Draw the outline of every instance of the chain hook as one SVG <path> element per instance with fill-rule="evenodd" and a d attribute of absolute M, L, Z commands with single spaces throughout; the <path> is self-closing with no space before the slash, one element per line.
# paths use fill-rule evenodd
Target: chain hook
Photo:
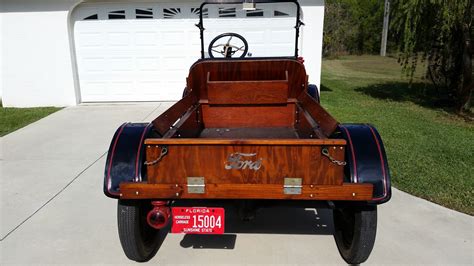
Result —
<path fill-rule="evenodd" d="M 340 166 L 345 166 L 347 163 L 344 161 L 340 161 L 335 159 L 331 156 L 330 156 L 328 148 L 322 148 L 321 152 L 322 154 L 323 155 L 328 158 L 331 162 Z"/>
<path fill-rule="evenodd" d="M 167 155 L 168 151 L 168 148 L 166 146 L 162 146 L 164 147 L 161 147 L 161 152 L 158 158 L 150 162 L 146 161 L 143 163 L 148 166 L 157 164 L 157 163 L 161 161 L 164 156 Z"/>

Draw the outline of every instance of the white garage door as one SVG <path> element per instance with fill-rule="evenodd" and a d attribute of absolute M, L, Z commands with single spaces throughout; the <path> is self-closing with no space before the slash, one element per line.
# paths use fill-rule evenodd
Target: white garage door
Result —
<path fill-rule="evenodd" d="M 181 98 L 189 68 L 200 56 L 200 47 L 199 30 L 195 25 L 198 21 L 198 3 L 194 4 L 133 3 L 127 4 L 85 4 L 75 9 L 72 18 L 74 22 L 74 37 L 80 89 L 82 102 L 135 101 L 173 101 Z M 235 32 L 244 36 L 250 44 L 249 53 L 255 57 L 261 56 L 294 55 L 294 28 L 296 10 L 293 5 L 281 4 L 272 6 L 260 5 L 256 11 L 244 11 L 240 5 L 235 7 L 212 5 L 204 12 L 206 26 L 205 45 L 216 35 L 226 32 Z"/>

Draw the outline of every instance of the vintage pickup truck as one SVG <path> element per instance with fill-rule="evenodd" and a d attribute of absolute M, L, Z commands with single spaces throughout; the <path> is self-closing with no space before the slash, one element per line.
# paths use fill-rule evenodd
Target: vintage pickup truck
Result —
<path fill-rule="evenodd" d="M 335 240 L 342 258 L 349 264 L 363 263 L 369 257 L 375 241 L 377 218 L 377 205 L 387 202 L 391 196 L 390 174 L 382 140 L 374 126 L 367 124 L 340 124 L 320 105 L 317 91 L 309 86 L 305 67 L 298 55 L 299 29 L 303 24 L 300 18 L 300 7 L 297 1 L 251 1 L 255 5 L 267 5 L 273 2 L 292 4 L 296 10 L 294 55 L 279 57 L 251 57 L 249 51 L 250 45 L 244 37 L 246 32 L 216 34 L 205 50 L 205 28 L 202 11 L 211 5 L 240 4 L 248 7 L 249 3 L 215 1 L 202 3 L 198 26 L 201 34 L 201 58 L 191 66 L 182 98 L 150 123 L 125 123 L 118 128 L 111 141 L 105 168 L 104 195 L 118 200 L 118 231 L 123 250 L 129 259 L 141 262 L 153 257 L 159 245 L 158 234 L 160 230 L 169 230 L 173 233 L 206 234 L 225 234 L 225 210 L 223 202 L 231 202 L 241 209 L 242 219 L 251 218 L 256 208 L 272 205 L 289 205 L 298 207 L 325 206 L 333 210 Z"/>

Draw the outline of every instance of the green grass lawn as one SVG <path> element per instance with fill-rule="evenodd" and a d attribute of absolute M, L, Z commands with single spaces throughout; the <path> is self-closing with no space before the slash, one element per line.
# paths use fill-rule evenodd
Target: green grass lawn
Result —
<path fill-rule="evenodd" d="M 421 70 L 417 74 L 412 87 L 408 86 L 408 81 L 401 73 L 400 67 L 395 58 L 384 58 L 376 56 L 351 56 L 333 60 L 323 61 L 321 102 L 326 109 L 342 123 L 357 122 L 374 124 L 382 136 L 387 153 L 394 186 L 409 193 L 474 216 L 474 123 L 465 120 L 453 114 L 440 103 L 436 101 L 435 92 L 428 82 L 421 79 Z"/>
<path fill-rule="evenodd" d="M 2 107 L 0 102 L 0 137 L 10 133 L 14 131 L 38 120 L 48 115 L 57 111 L 62 108 L 51 107 L 29 108 L 8 108 Z"/>

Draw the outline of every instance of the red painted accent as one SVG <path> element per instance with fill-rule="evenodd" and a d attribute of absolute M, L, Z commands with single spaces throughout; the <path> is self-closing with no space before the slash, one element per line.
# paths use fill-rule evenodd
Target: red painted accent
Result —
<path fill-rule="evenodd" d="M 171 212 L 169 207 L 166 205 L 169 204 L 165 201 L 152 201 L 152 205 L 156 206 L 147 214 L 147 221 L 149 225 L 153 228 L 158 230 L 163 228 L 166 227 L 169 221 Z"/>
<path fill-rule="evenodd" d="M 373 126 L 368 125 L 371 131 L 376 143 L 378 149 L 381 165 L 383 176 L 384 189 L 384 193 L 382 197 L 374 198 L 372 199 L 375 200 L 379 200 L 384 199 L 387 195 L 387 180 L 386 182 L 387 177 L 385 167 L 385 165 L 382 153 L 380 144 L 372 127 Z"/>
<path fill-rule="evenodd" d="M 349 131 L 345 127 L 341 125 L 340 127 L 344 129 L 348 137 L 349 144 L 351 148 L 351 152 L 353 161 L 354 168 L 353 166 L 354 174 L 354 178 L 353 182 L 356 183 L 358 182 L 357 166 L 355 154 L 354 149 Z"/>
<path fill-rule="evenodd" d="M 137 182 L 142 181 L 138 179 L 140 179 L 139 172 L 139 159 L 141 150 L 145 135 L 147 131 L 147 130 L 152 124 L 150 123 L 145 127 L 140 140 L 136 157 L 136 162 L 135 169 L 136 167 L 135 176 L 135 181 Z"/>
<path fill-rule="evenodd" d="M 198 234 L 225 234 L 225 212 L 224 208 L 191 207 L 172 207 L 172 214 L 173 220 L 171 233 L 175 233 Z"/>
<path fill-rule="evenodd" d="M 151 204 L 155 207 L 163 206 L 168 204 L 168 202 L 166 201 L 152 201 Z"/>
<path fill-rule="evenodd" d="M 124 128 L 128 123 L 124 123 L 120 128 L 118 133 L 114 141 L 114 143 L 112 147 L 110 159 L 107 172 L 107 189 L 110 194 L 114 195 L 118 195 L 118 193 L 114 193 L 110 191 L 111 183 L 111 177 L 110 172 L 112 167 L 113 157 L 115 153 L 115 149 L 118 142 L 118 140 Z"/>

